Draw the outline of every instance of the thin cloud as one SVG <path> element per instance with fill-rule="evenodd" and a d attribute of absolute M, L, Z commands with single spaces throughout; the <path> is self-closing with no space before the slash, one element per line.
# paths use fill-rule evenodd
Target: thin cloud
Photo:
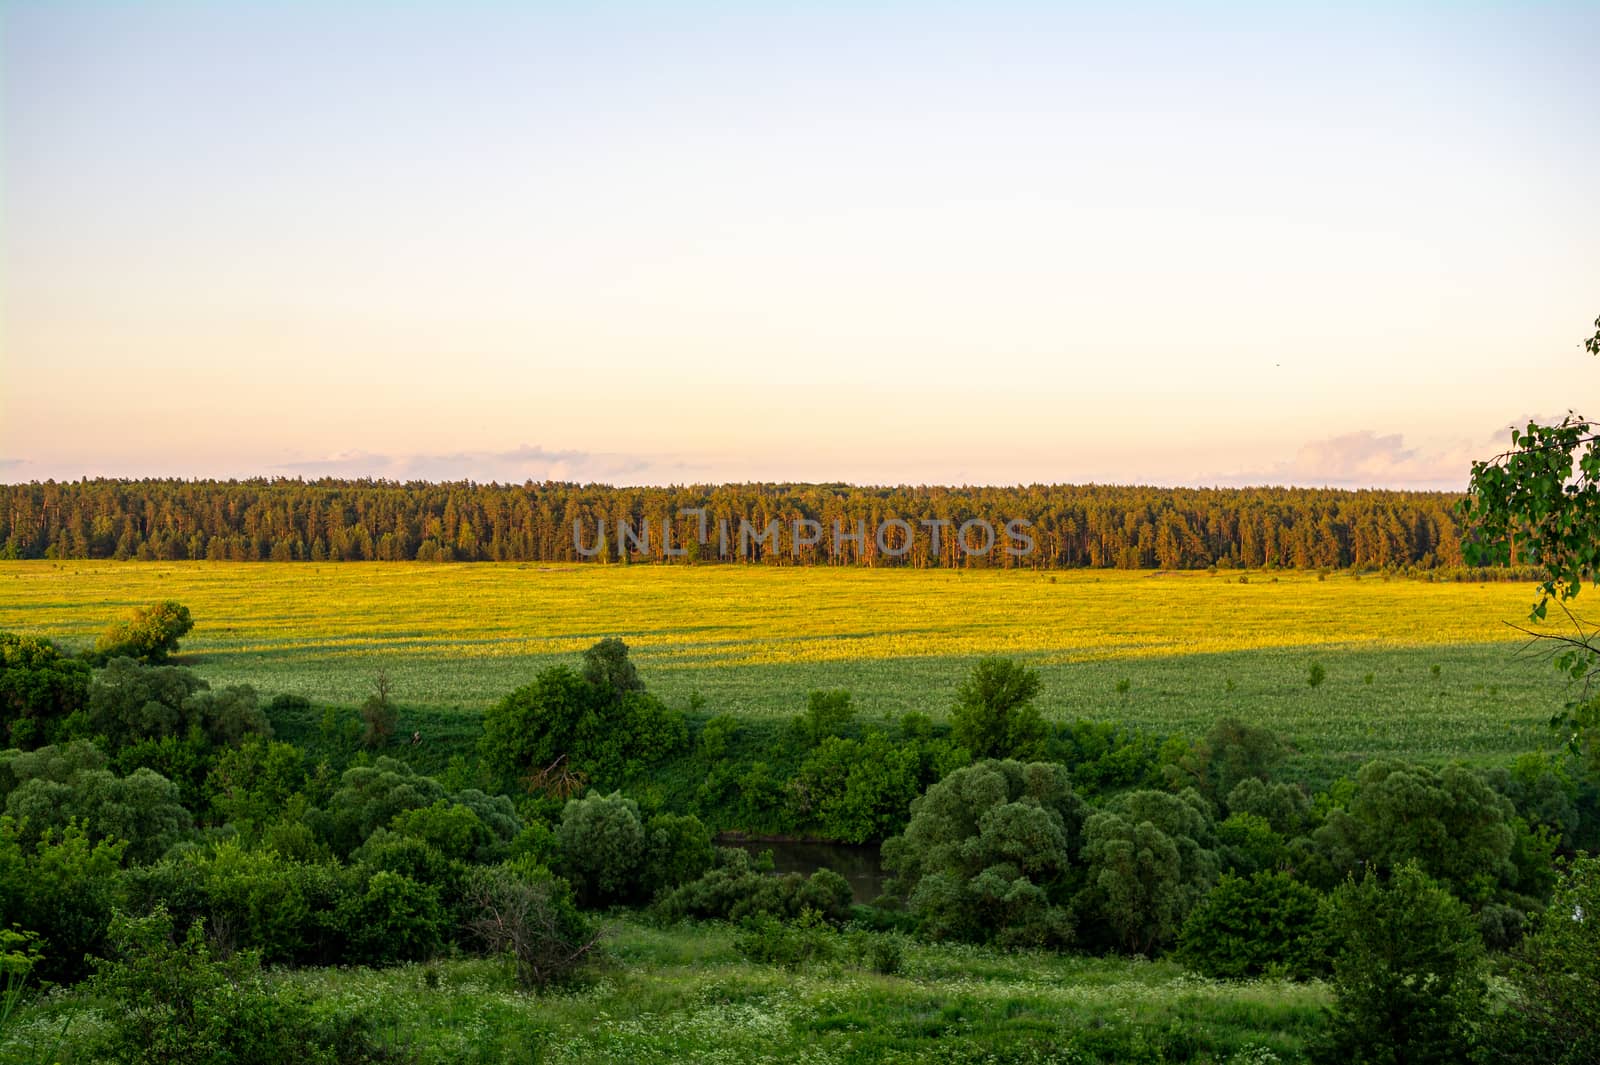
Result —
<path fill-rule="evenodd" d="M 526 481 L 564 481 L 644 484 L 681 480 L 689 467 L 670 458 L 573 450 L 553 450 L 533 445 L 523 445 L 509 450 L 438 453 L 384 454 L 355 449 L 327 457 L 276 464 L 274 470 L 296 476 L 351 478 L 369 477 L 400 481 L 414 480 L 519 483 Z"/>
<path fill-rule="evenodd" d="M 1226 473 L 1207 478 L 1208 483 L 1231 485 L 1289 485 L 1358 488 L 1375 487 L 1464 490 L 1472 462 L 1487 457 L 1482 443 L 1463 441 L 1429 447 L 1408 444 L 1402 433 L 1378 434 L 1368 429 L 1305 443 L 1292 457 L 1264 468 Z"/>

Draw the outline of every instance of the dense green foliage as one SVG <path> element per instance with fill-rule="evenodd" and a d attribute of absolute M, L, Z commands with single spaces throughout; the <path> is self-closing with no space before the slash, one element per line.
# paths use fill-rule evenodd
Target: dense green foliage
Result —
<path fill-rule="evenodd" d="M 0 632 L 0 729 L 7 745 L 25 749 L 55 742 L 63 735 L 67 717 L 86 702 L 91 669 L 86 662 L 66 656 L 53 643 L 39 638 Z"/>
<path fill-rule="evenodd" d="M 128 617 L 109 626 L 96 643 L 95 652 L 107 659 L 126 657 L 155 663 L 166 662 L 178 648 L 178 641 L 192 629 L 193 623 L 188 608 L 173 600 L 135 609 Z"/>
<path fill-rule="evenodd" d="M 1563 876 L 1548 905 L 1514 956 L 1509 975 L 1515 991 L 1508 1007 L 1491 1024 L 1491 1046 L 1501 1054 L 1500 1061 L 1542 1065 L 1592 1065 L 1600 1060 L 1600 859 L 1590 858 L 1575 862 Z"/>
<path fill-rule="evenodd" d="M 990 760 L 952 772 L 914 802 L 905 833 L 884 843 L 884 861 L 896 876 L 891 887 L 932 936 L 1023 945 L 1065 945 L 1072 937 L 1072 918 L 1066 907 L 1076 882 L 1074 858 L 1080 846 L 1085 811 L 1083 801 L 1073 792 L 1067 771 L 1056 764 Z"/>
<path fill-rule="evenodd" d="M 129 993 L 146 986 L 155 1012 L 110 1010 L 86 1046 L 113 1060 L 144 1060 L 168 1045 L 138 1026 L 153 1023 L 224 1062 L 261 1052 L 382 1061 L 389 1051 L 347 1013 L 315 1010 L 274 990 L 271 966 L 400 966 L 482 954 L 505 965 L 515 986 L 528 992 L 585 980 L 606 953 L 604 927 L 585 911 L 645 907 L 660 922 L 733 922 L 728 951 L 751 965 L 779 967 L 798 977 L 828 967 L 906 979 L 908 935 L 929 941 L 1156 957 L 1170 953 L 1206 976 L 1303 980 L 1332 972 L 1336 1001 L 1324 1029 L 1323 1053 L 1353 1060 L 1424 1060 L 1467 1051 L 1469 1036 L 1507 1058 L 1529 1060 L 1560 1037 L 1563 1018 L 1588 1016 L 1566 974 L 1582 969 L 1592 927 L 1566 928 L 1546 909 L 1557 886 L 1557 855 L 1576 855 L 1597 832 L 1595 782 L 1571 754 L 1529 756 L 1492 771 L 1377 761 L 1315 793 L 1285 770 L 1285 741 L 1258 726 L 1222 719 L 1204 737 L 1154 736 L 1114 724 L 1052 723 L 1030 710 L 1040 678 L 1014 661 L 980 660 L 958 688 L 958 708 L 949 727 L 916 713 L 896 720 L 864 719 L 846 691 L 815 691 L 788 722 L 761 724 L 666 706 L 646 689 L 621 640 L 593 646 L 577 670 L 558 664 L 540 672 L 487 717 L 477 745 L 463 744 L 445 761 L 416 745 L 383 741 L 376 752 L 356 713 L 250 689 L 212 689 L 184 668 L 113 658 L 76 685 L 81 672 L 45 644 L 19 658 L 18 677 L 44 670 L 46 695 L 33 703 L 54 742 L 0 752 L 0 919 L 8 964 L 32 980 L 70 984 L 99 969 L 75 994 Z M 883 845 L 887 892 L 876 906 L 856 905 L 850 881 L 827 869 L 773 876 L 772 864 L 743 849 L 717 849 L 714 834 L 728 830 Z M 1137 1045 L 1072 1039 L 1091 1059 L 1185 1059 L 1199 1052 L 1176 1035 Z M 1508 1002 L 1497 1011 L 1481 1005 L 1484 942 L 1507 974 Z M 1594 877 L 1580 860 L 1557 891 L 1555 906 L 1586 906 Z M 1024 750 L 1032 760 L 974 758 L 974 750 Z M 1415 925 L 1406 944 L 1383 943 Z"/>
<path fill-rule="evenodd" d="M 1023 559 L 995 550 L 989 564 L 1037 567 L 1202 568 L 1207 566 L 1390 567 L 1462 566 L 1461 534 L 1454 509 L 1459 497 L 1443 493 L 1286 488 L 1212 489 L 1045 485 L 1010 488 L 864 488 L 841 485 L 755 484 L 666 488 L 614 488 L 556 483 L 518 486 L 277 479 L 237 481 L 103 480 L 6 486 L 0 493 L 0 557 L 274 560 L 581 561 L 574 523 L 586 550 L 594 550 L 603 523 L 610 555 L 623 540 L 614 525 L 620 519 L 638 533 L 649 521 L 650 549 L 629 552 L 635 560 L 668 561 L 662 529 L 670 521 L 675 550 L 692 544 L 694 561 L 737 557 L 770 563 L 956 566 L 985 563 L 985 555 L 964 555 L 957 534 L 962 521 L 987 519 L 998 534 L 1011 519 L 1030 521 L 1035 550 Z M 889 518 L 906 521 L 914 531 L 908 550 L 898 559 L 883 552 L 873 531 Z M 741 520 L 759 532 L 778 520 L 781 534 L 776 549 L 738 536 Z M 823 532 L 816 543 L 790 551 L 795 520 L 816 521 Z"/>
<path fill-rule="evenodd" d="M 1012 660 L 990 656 L 983 658 L 975 665 L 971 674 L 957 689 L 956 703 L 951 714 L 952 737 L 975 758 L 1034 758 L 1041 753 L 1048 729 L 1033 702 L 1041 687 L 1039 674 Z"/>
<path fill-rule="evenodd" d="M 102 1050 L 109 1060 L 130 1065 L 208 1065 L 222 1061 L 238 1065 L 278 1065 L 291 1061 L 308 1065 L 339 1065 L 405 1061 L 403 1053 L 388 1050 L 372 1038 L 370 1023 L 353 1013 L 330 1017 L 312 1010 L 310 1003 L 296 995 L 275 994 L 262 980 L 251 954 L 236 954 L 225 960 L 214 959 L 200 922 L 175 941 L 171 918 L 159 908 L 145 919 L 117 918 L 111 933 L 109 959 L 98 964 L 92 987 L 109 1006 L 111 1026 Z"/>
<path fill-rule="evenodd" d="M 532 683 L 510 694 L 485 716 L 481 751 L 484 763 L 497 786 L 510 790 L 535 789 L 562 799 L 587 783 L 603 787 L 618 784 L 629 774 L 656 763 L 685 745 L 689 736 L 682 716 L 637 687 L 618 686 L 617 680 L 592 660 L 582 675 L 561 665 L 542 671 Z"/>
<path fill-rule="evenodd" d="M 1322 927 L 1322 897 L 1315 890 L 1285 873 L 1259 872 L 1247 879 L 1226 875 L 1189 915 L 1182 929 L 1179 950 L 1185 961 L 1207 976 L 1236 979 L 1271 973 L 1306 979 L 1321 972 L 1326 937 Z"/>
<path fill-rule="evenodd" d="M 1430 880 L 1417 866 L 1409 864 L 1399 867 L 1387 884 L 1372 872 L 1342 885 L 1332 894 L 1329 911 L 1333 952 L 1333 982 L 1336 998 L 1327 1033 L 1317 1049 L 1316 1059 L 1333 1065 L 1398 1065 L 1448 1065 L 1466 1060 L 1473 1043 L 1473 1029 L 1482 1009 L 1484 985 L 1479 963 L 1483 948 L 1468 907 Z"/>

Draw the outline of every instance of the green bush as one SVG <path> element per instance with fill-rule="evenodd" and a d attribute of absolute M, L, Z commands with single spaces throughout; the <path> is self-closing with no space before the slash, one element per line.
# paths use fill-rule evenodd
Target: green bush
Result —
<path fill-rule="evenodd" d="M 1467 907 L 1428 877 L 1415 863 L 1398 866 L 1387 884 L 1369 870 L 1361 881 L 1349 880 L 1333 892 L 1328 909 L 1335 998 L 1326 1031 L 1313 1048 L 1314 1060 L 1332 1065 L 1402 1062 L 1412 1065 L 1458 1063 L 1469 1057 L 1474 1027 L 1483 1010 L 1484 982 L 1480 970 L 1483 951 L 1475 922 Z"/>
<path fill-rule="evenodd" d="M 65 656 L 57 646 L 47 640 L 10 633 L 0 633 L 0 746 L 30 749 L 66 739 L 68 719 L 86 707 L 91 670 L 86 662 Z"/>
<path fill-rule="evenodd" d="M 1484 1060 L 1517 1065 L 1587 1065 L 1600 1061 L 1600 858 L 1583 858 L 1574 862 L 1562 875 L 1548 907 L 1535 919 L 1533 927 L 1512 957 L 1508 975 L 1513 991 L 1507 1006 L 1488 1026 Z"/>
<path fill-rule="evenodd" d="M 339 904 L 339 923 L 349 945 L 345 963 L 384 965 L 404 961 L 425 960 L 438 952 L 449 929 L 449 924 L 437 890 L 398 873 L 378 869 L 367 877 L 363 891 L 346 895 Z"/>
<path fill-rule="evenodd" d="M 646 858 L 642 876 L 643 890 L 650 891 L 669 890 L 699 878 L 711 867 L 716 851 L 710 829 L 693 815 L 656 814 L 645 824 Z"/>
<path fill-rule="evenodd" d="M 655 912 L 666 919 L 697 918 L 741 921 L 749 917 L 766 916 L 781 920 L 792 920 L 808 909 L 837 924 L 849 919 L 852 897 L 847 880 L 830 870 L 821 869 L 807 877 L 794 873 L 774 877 L 759 867 L 746 850 L 732 848 L 720 848 L 714 865 L 701 878 L 682 885 L 658 899 Z"/>
<path fill-rule="evenodd" d="M 604 905 L 628 900 L 637 896 L 642 890 L 641 874 L 647 857 L 648 843 L 636 802 L 614 792 L 608 796 L 592 793 L 582 800 L 571 800 L 566 804 L 557 833 L 560 856 L 558 870 L 571 883 L 581 905 L 588 906 Z"/>
<path fill-rule="evenodd" d="M 261 979 L 254 955 L 242 952 L 225 961 L 213 959 L 201 922 L 192 923 L 183 939 L 175 941 L 172 917 L 160 909 L 146 918 L 118 917 L 111 928 L 112 959 L 98 962 L 92 988 L 100 998 L 109 1027 L 102 1054 L 106 1059 L 131 1065 L 277 1065 L 290 1061 L 303 1065 L 391 1062 L 404 1059 L 377 1043 L 367 1025 L 354 1015 L 327 1015 L 296 995 L 272 991 Z"/>
<path fill-rule="evenodd" d="M 1079 882 L 1074 864 L 1085 812 L 1083 802 L 1074 794 L 1065 768 L 1056 764 L 990 760 L 952 772 L 913 802 L 906 832 L 883 843 L 884 866 L 893 873 L 887 893 L 901 898 L 931 937 L 1022 945 L 1064 944 L 1072 935 L 1068 904 Z"/>
<path fill-rule="evenodd" d="M 0 927 L 14 927 L 37 935 L 41 958 L 34 973 L 42 981 L 71 982 L 86 973 L 86 955 L 102 953 L 111 917 L 122 888 L 121 855 L 124 844 L 113 841 L 92 842 L 80 824 L 72 824 L 59 831 L 46 831 L 34 844 L 25 847 L 14 819 L 0 816 Z"/>
<path fill-rule="evenodd" d="M 734 942 L 735 951 L 753 961 L 796 969 L 810 963 L 830 960 L 838 956 L 840 949 L 838 934 L 821 914 L 807 907 L 793 921 L 781 921 L 769 915 L 760 915 L 748 919 Z"/>
<path fill-rule="evenodd" d="M 974 759 L 993 758 L 1034 758 L 1042 755 L 1048 729 L 1033 702 L 1041 684 L 1038 672 L 1009 659 L 990 656 L 981 659 L 957 689 L 956 701 L 951 713 L 952 734 L 955 741 L 967 750 Z"/>
<path fill-rule="evenodd" d="M 165 662 L 178 648 L 178 641 L 192 629 L 193 622 L 188 608 L 174 601 L 167 601 L 154 605 L 135 609 L 128 617 L 109 626 L 98 639 L 95 651 L 106 659 L 124 657 L 155 663 Z"/>
<path fill-rule="evenodd" d="M 487 953 L 507 955 L 513 962 L 519 984 L 526 989 L 536 990 L 573 980 L 601 956 L 601 930 L 585 919 L 574 904 L 569 884 L 528 861 L 472 869 L 467 887 L 465 930 Z"/>
<path fill-rule="evenodd" d="M 1186 919 L 1180 935 L 1178 949 L 1184 963 L 1210 977 L 1237 979 L 1272 973 L 1306 980 L 1324 969 L 1325 934 L 1322 929 L 1322 897 L 1313 889 L 1282 873 L 1262 872 L 1246 880 L 1226 874 Z"/>

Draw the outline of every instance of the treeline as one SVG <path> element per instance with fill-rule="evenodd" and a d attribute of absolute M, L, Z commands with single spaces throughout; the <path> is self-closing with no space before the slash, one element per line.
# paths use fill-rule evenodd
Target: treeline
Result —
<path fill-rule="evenodd" d="M 853 565 L 1149 568 L 1264 567 L 1389 569 L 1461 567 L 1463 534 L 1453 493 L 1290 488 L 1196 489 L 1116 486 L 920 487 L 773 484 L 632 488 L 550 482 L 525 485 L 284 479 L 213 481 L 103 479 L 0 487 L 0 558 L 280 561 L 412 560 L 435 561 L 740 561 L 776 565 Z M 993 550 L 983 550 L 983 524 L 998 536 Z"/>

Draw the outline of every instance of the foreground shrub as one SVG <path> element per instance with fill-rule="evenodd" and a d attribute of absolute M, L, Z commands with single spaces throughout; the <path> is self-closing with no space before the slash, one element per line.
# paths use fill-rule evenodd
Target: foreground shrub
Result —
<path fill-rule="evenodd" d="M 1424 1065 L 1460 1062 L 1469 1055 L 1473 1025 L 1483 1006 L 1484 982 L 1479 970 L 1483 952 L 1475 922 L 1468 908 L 1411 863 L 1400 866 L 1386 885 L 1370 871 L 1360 882 L 1348 881 L 1333 893 L 1329 909 L 1331 940 L 1334 944 L 1333 985 L 1336 997 L 1326 1033 L 1314 1048 L 1314 1060 L 1341 1065 L 1388 1062 Z"/>
<path fill-rule="evenodd" d="M 73 824 L 58 832 L 48 830 L 35 843 L 25 844 L 13 819 L 0 815 L 0 928 L 14 928 L 35 936 L 40 957 L 32 972 L 41 981 L 69 983 L 86 973 L 86 955 L 101 953 L 122 883 L 121 860 L 124 843 L 109 841 L 92 843 L 80 824 Z"/>
<path fill-rule="evenodd" d="M 225 961 L 213 960 L 200 922 L 193 923 L 181 941 L 174 941 L 172 919 L 163 909 L 141 919 L 118 916 L 111 928 L 112 960 L 98 962 L 92 988 L 100 996 L 110 1028 L 104 1049 L 105 1058 L 130 1065 L 252 1065 L 370 1063 L 404 1060 L 377 1044 L 366 1025 L 357 1016 L 328 1016 L 314 1012 L 303 998 L 281 992 L 274 994 L 261 979 L 254 954 L 240 953 Z"/>
<path fill-rule="evenodd" d="M 573 978 L 586 966 L 598 960 L 602 931 L 583 917 L 574 905 L 569 885 L 542 869 L 521 862 L 473 869 L 466 891 L 467 930 L 488 953 L 508 955 L 513 961 L 519 986 L 535 991 Z"/>
<path fill-rule="evenodd" d="M 1322 898 L 1315 890 L 1282 873 L 1257 873 L 1248 880 L 1226 875 L 1185 921 L 1179 940 L 1179 950 L 1185 963 L 1207 976 L 1236 979 L 1271 973 L 1305 979 L 1317 974 L 1322 967 L 1324 936 L 1321 925 Z"/>
<path fill-rule="evenodd" d="M 1579 859 L 1561 878 L 1549 907 L 1535 919 L 1534 927 L 1513 957 L 1509 975 L 1515 991 L 1509 1006 L 1491 1025 L 1487 1056 L 1498 1061 L 1532 1065 L 1592 1065 L 1600 1060 L 1600 858 Z"/>
<path fill-rule="evenodd" d="M 735 938 L 734 947 L 738 953 L 750 960 L 795 969 L 812 962 L 831 960 L 839 954 L 840 946 L 837 933 L 818 911 L 807 908 L 791 923 L 765 915 L 754 917 L 747 921 L 742 932 Z"/>
<path fill-rule="evenodd" d="M 703 876 L 668 893 L 657 904 L 657 913 L 668 919 L 692 918 L 738 920 L 761 916 L 790 921 L 809 909 L 831 923 L 840 923 L 849 918 L 852 896 L 847 880 L 830 870 L 821 869 L 807 877 L 794 873 L 774 877 L 761 869 L 745 850 L 724 847 L 718 851 L 715 865 Z"/>

